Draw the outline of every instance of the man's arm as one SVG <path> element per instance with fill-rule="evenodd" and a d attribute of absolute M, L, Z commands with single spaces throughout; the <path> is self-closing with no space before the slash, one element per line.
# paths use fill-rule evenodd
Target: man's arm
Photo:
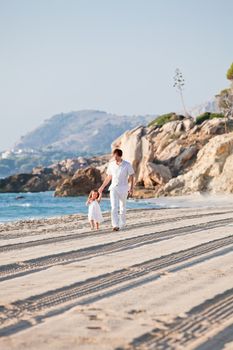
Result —
<path fill-rule="evenodd" d="M 112 175 L 107 175 L 107 176 L 104 181 L 103 183 L 98 190 L 99 193 L 102 193 L 104 189 L 108 184 L 111 180 L 112 179 Z"/>
<path fill-rule="evenodd" d="M 100 202 L 102 197 L 102 192 L 100 193 L 99 194 L 97 201 Z"/>
<path fill-rule="evenodd" d="M 132 197 L 133 194 L 134 182 L 134 174 L 133 174 L 129 176 L 128 182 L 130 183 L 129 193 Z"/>

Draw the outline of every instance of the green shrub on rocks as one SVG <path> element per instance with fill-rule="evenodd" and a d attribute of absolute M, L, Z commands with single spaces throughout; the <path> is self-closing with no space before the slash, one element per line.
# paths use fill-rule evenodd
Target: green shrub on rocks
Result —
<path fill-rule="evenodd" d="M 197 117 L 196 118 L 195 124 L 196 123 L 198 125 L 202 124 L 204 121 L 209 120 L 216 118 L 224 118 L 224 115 L 221 113 L 216 113 L 206 112 L 202 114 Z"/>
<path fill-rule="evenodd" d="M 162 115 L 158 117 L 152 121 L 148 124 L 149 127 L 158 126 L 160 127 L 167 123 L 171 121 L 177 120 L 181 120 L 184 119 L 184 116 L 178 115 L 176 113 L 172 112 L 171 113 L 165 114 Z"/>

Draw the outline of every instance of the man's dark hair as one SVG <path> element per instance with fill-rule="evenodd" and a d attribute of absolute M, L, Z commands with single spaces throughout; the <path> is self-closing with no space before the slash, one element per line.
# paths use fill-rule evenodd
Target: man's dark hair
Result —
<path fill-rule="evenodd" d="M 113 151 L 113 155 L 117 154 L 119 157 L 123 157 L 122 156 L 123 153 L 121 149 L 116 149 Z"/>

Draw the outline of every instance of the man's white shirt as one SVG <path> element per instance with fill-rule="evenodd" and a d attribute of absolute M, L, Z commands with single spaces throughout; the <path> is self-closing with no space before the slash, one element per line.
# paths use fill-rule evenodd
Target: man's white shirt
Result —
<path fill-rule="evenodd" d="M 109 190 L 116 188 L 121 192 L 127 192 L 129 188 L 128 180 L 128 176 L 133 175 L 134 171 L 132 166 L 128 161 L 122 160 L 122 162 L 118 165 L 115 160 L 111 161 L 110 160 L 107 170 L 107 175 L 111 175 L 112 177 L 112 181 Z"/>

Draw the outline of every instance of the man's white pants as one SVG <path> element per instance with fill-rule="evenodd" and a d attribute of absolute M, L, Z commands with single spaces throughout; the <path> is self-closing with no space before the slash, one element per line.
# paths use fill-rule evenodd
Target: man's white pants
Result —
<path fill-rule="evenodd" d="M 121 227 L 125 226 L 126 222 L 126 204 L 128 192 L 119 191 L 116 187 L 110 190 L 111 213 L 111 215 L 112 227 Z M 119 210 L 119 215 L 118 213 Z"/>

